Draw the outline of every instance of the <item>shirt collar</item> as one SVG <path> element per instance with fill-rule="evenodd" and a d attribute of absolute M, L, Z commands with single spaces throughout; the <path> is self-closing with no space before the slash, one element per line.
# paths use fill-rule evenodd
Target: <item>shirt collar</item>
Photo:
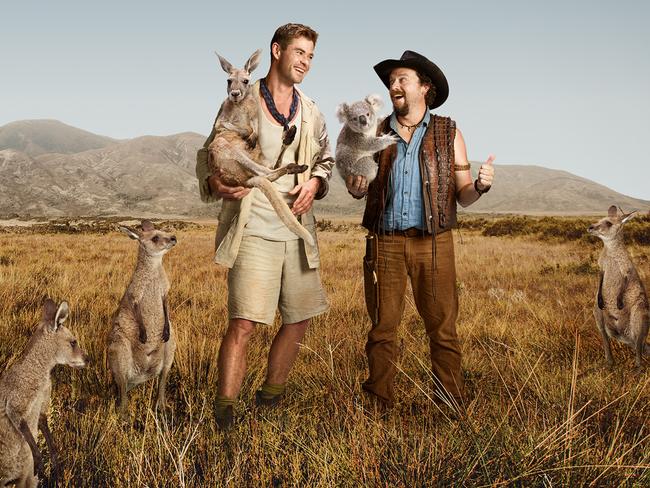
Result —
<path fill-rule="evenodd" d="M 390 117 L 390 125 L 391 129 L 397 133 L 398 131 L 398 124 L 397 117 L 395 112 L 393 112 Z M 427 127 L 430 121 L 431 117 L 429 110 L 426 110 L 422 121 L 422 125 L 426 127 Z"/>

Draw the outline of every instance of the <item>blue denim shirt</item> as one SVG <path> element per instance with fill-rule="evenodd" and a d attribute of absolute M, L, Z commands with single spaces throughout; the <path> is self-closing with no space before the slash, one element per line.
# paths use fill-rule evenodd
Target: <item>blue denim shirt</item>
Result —
<path fill-rule="evenodd" d="M 430 120 L 430 112 L 426 111 L 423 121 L 415 130 L 408 145 L 402 138 L 397 144 L 397 154 L 390 174 L 389 189 L 383 222 L 385 231 L 404 230 L 413 227 L 420 229 L 425 229 L 422 187 L 422 182 L 419 161 L 420 146 Z M 398 134 L 396 113 L 392 113 L 390 120 L 390 127 Z"/>

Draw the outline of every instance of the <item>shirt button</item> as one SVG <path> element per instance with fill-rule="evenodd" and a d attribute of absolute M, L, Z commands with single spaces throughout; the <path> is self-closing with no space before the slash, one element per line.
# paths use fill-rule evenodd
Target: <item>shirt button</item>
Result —
<path fill-rule="evenodd" d="M 408 174 L 408 170 L 407 171 L 406 169 L 405 174 Z"/>

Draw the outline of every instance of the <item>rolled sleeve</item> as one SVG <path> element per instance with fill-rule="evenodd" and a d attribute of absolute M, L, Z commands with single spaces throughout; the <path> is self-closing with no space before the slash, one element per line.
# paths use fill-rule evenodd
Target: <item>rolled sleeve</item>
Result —
<path fill-rule="evenodd" d="M 323 115 L 319 111 L 315 129 L 315 133 L 318 139 L 319 149 L 316 153 L 315 160 L 319 161 L 328 158 L 334 158 L 331 151 L 329 138 L 327 132 L 326 124 Z M 329 190 L 329 179 L 332 174 L 332 169 L 335 163 L 329 160 L 319 162 L 314 165 L 311 171 L 311 175 L 321 178 L 321 185 L 315 197 L 317 200 L 325 197 Z"/>

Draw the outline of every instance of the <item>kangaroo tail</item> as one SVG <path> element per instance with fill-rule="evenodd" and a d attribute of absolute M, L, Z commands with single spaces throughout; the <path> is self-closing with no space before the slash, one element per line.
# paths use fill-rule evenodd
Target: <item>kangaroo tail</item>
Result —
<path fill-rule="evenodd" d="M 274 185 L 264 177 L 253 177 L 248 180 L 247 185 L 259 188 L 269 201 L 282 222 L 287 226 L 287 228 L 310 245 L 315 244 L 312 235 L 297 220 L 286 203 L 281 197 Z"/>

